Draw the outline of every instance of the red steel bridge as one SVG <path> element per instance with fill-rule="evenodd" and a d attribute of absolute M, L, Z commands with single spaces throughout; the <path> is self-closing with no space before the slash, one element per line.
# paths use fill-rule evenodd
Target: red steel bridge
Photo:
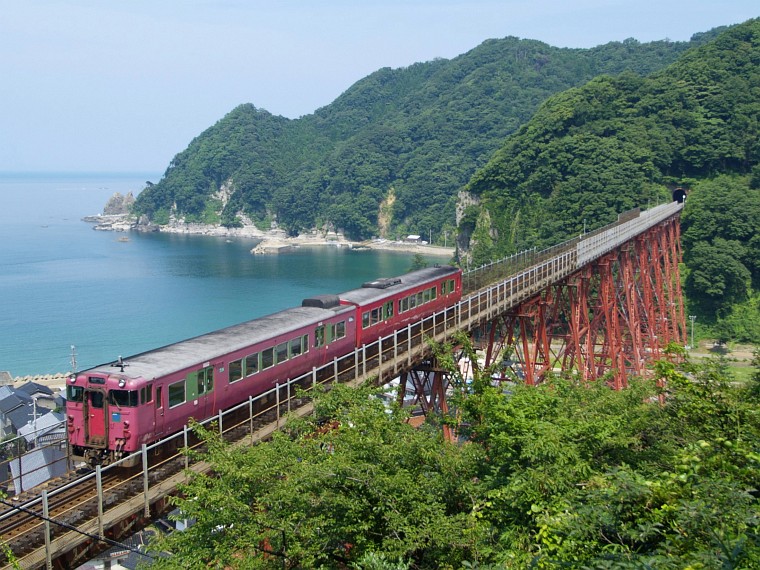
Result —
<path fill-rule="evenodd" d="M 645 211 L 633 210 L 620 215 L 616 222 L 543 251 L 529 250 L 464 274 L 465 295 L 458 304 L 341 357 L 301 378 L 284 379 L 273 389 L 221 413 L 213 421 L 213 428 L 234 445 L 250 445 L 266 439 L 281 426 L 285 413 L 310 414 L 312 407 L 307 393 L 320 384 L 338 382 L 356 385 L 369 380 L 382 385 L 400 377 L 400 386 L 415 385 L 417 402 L 423 410 L 445 409 L 446 378 L 430 364 L 433 355 L 429 340 L 450 343 L 458 332 L 470 333 L 484 353 L 485 366 L 503 357 L 508 346 L 510 365 L 527 384 L 537 384 L 549 370 L 563 369 L 585 382 L 605 377 L 614 389 L 625 388 L 629 377 L 648 374 L 648 365 L 662 357 L 668 343 L 685 344 L 686 330 L 678 266 L 681 257 L 679 219 L 683 204 L 674 201 Z M 191 471 L 206 472 L 211 466 L 178 450 L 200 446 L 187 427 L 182 432 L 142 449 L 138 454 L 138 467 L 126 468 L 117 463 L 83 474 L 72 473 L 0 504 L 0 533 L 21 568 L 73 568 L 126 538 L 170 510 L 168 499 Z M 9 555 L 0 553 L 3 568 L 12 568 Z M 306 391 L 297 395 L 296 385 Z"/>

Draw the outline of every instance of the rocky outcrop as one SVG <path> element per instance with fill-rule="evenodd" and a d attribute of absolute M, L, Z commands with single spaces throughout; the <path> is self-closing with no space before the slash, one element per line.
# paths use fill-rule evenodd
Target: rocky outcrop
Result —
<path fill-rule="evenodd" d="M 124 215 L 129 213 L 135 201 L 134 195 L 130 192 L 125 195 L 116 192 L 107 202 L 103 210 L 103 216 L 107 216 Z"/>

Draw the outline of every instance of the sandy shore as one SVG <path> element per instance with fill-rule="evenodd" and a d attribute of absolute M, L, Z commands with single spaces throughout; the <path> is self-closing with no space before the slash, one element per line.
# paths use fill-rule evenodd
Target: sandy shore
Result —
<path fill-rule="evenodd" d="M 315 234 L 307 234 L 294 237 L 288 237 L 281 233 L 272 232 L 263 236 L 261 241 L 251 252 L 255 254 L 269 254 L 286 253 L 294 249 L 304 247 L 339 247 L 357 250 L 381 250 L 394 251 L 431 256 L 437 256 L 452 259 L 455 252 L 454 248 L 381 239 L 368 240 L 360 242 L 355 242 L 347 240 L 343 237 L 335 234 L 326 236 Z"/>
<path fill-rule="evenodd" d="M 218 225 L 190 224 L 175 221 L 165 226 L 154 226 L 147 228 L 139 228 L 132 218 L 118 216 L 90 216 L 83 219 L 87 222 L 94 224 L 93 229 L 105 231 L 127 232 L 134 231 L 155 231 L 170 233 L 215 237 L 256 239 L 261 241 L 251 252 L 255 254 L 273 254 L 284 253 L 296 248 L 308 246 L 321 246 L 344 247 L 360 250 L 369 249 L 396 251 L 407 253 L 453 258 L 455 251 L 453 247 L 444 247 L 419 243 L 413 243 L 383 239 L 376 239 L 359 242 L 349 241 L 341 234 L 333 232 L 312 232 L 289 238 L 284 231 L 275 229 L 265 232 L 255 227 L 249 220 L 245 220 L 244 226 L 240 228 L 226 228 Z M 119 238 L 127 242 L 129 238 Z"/>

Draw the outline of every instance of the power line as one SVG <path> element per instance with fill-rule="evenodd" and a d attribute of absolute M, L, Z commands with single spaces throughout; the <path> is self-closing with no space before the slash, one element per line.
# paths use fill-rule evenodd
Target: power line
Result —
<path fill-rule="evenodd" d="M 156 558 L 139 550 L 124 544 L 103 536 L 94 535 L 81 530 L 67 523 L 61 522 L 41 514 L 37 512 L 22 506 L 14 504 L 3 499 L 0 499 L 0 503 L 44 521 L 49 522 L 97 541 L 106 543 L 110 545 L 152 559 Z"/>

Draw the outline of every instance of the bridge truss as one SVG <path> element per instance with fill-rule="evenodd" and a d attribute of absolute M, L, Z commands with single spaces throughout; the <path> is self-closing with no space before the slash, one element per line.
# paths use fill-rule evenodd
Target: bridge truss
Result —
<path fill-rule="evenodd" d="M 590 260 L 570 275 L 549 284 L 532 296 L 485 323 L 476 332 L 485 353 L 486 367 L 506 353 L 514 374 L 530 385 L 540 382 L 548 371 L 568 371 L 584 382 L 606 377 L 614 388 L 625 388 L 629 376 L 648 375 L 647 365 L 664 356 L 664 350 L 670 342 L 684 345 L 686 330 L 678 264 L 681 260 L 680 233 L 677 216 L 655 225 L 595 259 Z"/>

